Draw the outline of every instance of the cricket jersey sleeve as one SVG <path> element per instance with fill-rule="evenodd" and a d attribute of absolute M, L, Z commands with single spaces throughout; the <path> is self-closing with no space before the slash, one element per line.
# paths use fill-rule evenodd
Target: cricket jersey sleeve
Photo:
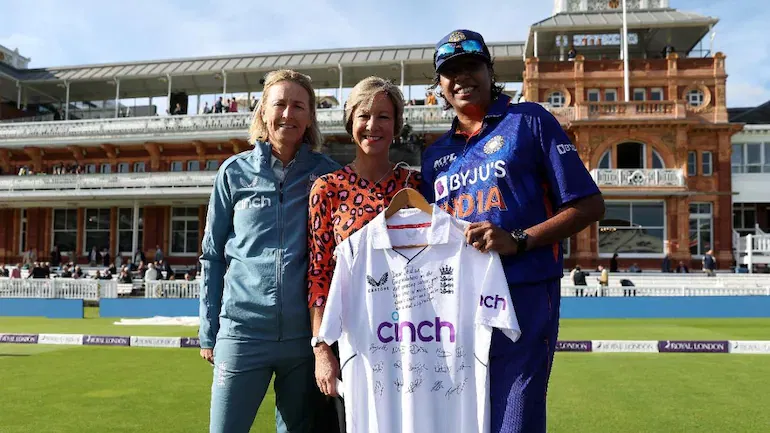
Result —
<path fill-rule="evenodd" d="M 201 348 L 213 348 L 219 328 L 219 316 L 221 309 L 224 286 L 224 278 L 227 267 L 227 260 L 225 256 L 225 245 L 233 229 L 233 209 L 230 189 L 226 176 L 226 166 L 223 166 L 217 174 L 209 202 L 204 233 L 202 241 L 201 270 L 199 305 L 200 326 L 199 330 L 200 344 Z"/>
<path fill-rule="evenodd" d="M 335 259 L 333 254 L 335 246 L 334 227 L 332 209 L 329 198 L 329 185 L 325 178 L 321 177 L 315 181 L 311 189 L 309 197 L 308 242 L 309 261 L 308 278 L 308 307 L 323 307 L 327 300 L 333 272 L 335 265 Z"/>
<path fill-rule="evenodd" d="M 501 260 L 497 253 L 490 252 L 483 255 L 486 260 L 481 259 L 476 269 L 483 270 L 484 274 L 475 276 L 475 280 L 481 282 L 478 291 L 479 295 L 476 316 L 476 324 L 499 329 L 505 335 L 513 341 L 517 341 L 521 332 L 513 305 Z"/>
<path fill-rule="evenodd" d="M 421 165 L 421 174 L 422 180 L 419 186 L 419 191 L 426 199 L 430 204 L 435 202 L 434 186 L 435 178 L 435 173 L 433 168 L 434 160 L 431 156 L 432 152 L 426 150 L 423 155 Z"/>
<path fill-rule="evenodd" d="M 345 307 L 346 299 L 351 288 L 352 275 L 350 242 L 343 242 L 335 250 L 337 257 L 336 263 L 326 304 L 319 333 L 320 337 L 330 344 L 340 339 L 345 325 Z"/>
<path fill-rule="evenodd" d="M 532 126 L 536 144 L 541 147 L 544 159 L 543 164 L 552 195 L 557 209 L 572 201 L 599 193 L 599 189 L 582 162 L 576 147 L 569 139 L 556 118 L 544 108 L 537 104 L 532 104 L 533 108 Z"/>

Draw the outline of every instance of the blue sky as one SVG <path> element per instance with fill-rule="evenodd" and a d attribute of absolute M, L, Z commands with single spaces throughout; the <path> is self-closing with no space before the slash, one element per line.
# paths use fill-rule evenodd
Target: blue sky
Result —
<path fill-rule="evenodd" d="M 554 3 L 549 0 L 478 0 L 468 1 L 446 0 L 295 0 L 285 1 L 243 0 L 129 0 L 125 1 L 83 0 L 0 0 L 3 25 L 0 29 L 0 44 L 32 58 L 31 67 L 53 66 L 199 56 L 344 47 L 432 43 L 454 28 L 470 28 L 481 32 L 488 41 L 521 41 L 526 39 L 529 25 L 551 15 Z M 770 100 L 770 45 L 767 27 L 770 22 L 770 8 L 765 0 L 670 0 L 671 7 L 720 18 L 714 47 L 728 56 L 728 106 L 752 106 Z"/>

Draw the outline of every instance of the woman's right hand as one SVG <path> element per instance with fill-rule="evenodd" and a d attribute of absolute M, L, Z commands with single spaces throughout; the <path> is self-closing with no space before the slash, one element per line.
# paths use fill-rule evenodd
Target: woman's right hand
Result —
<path fill-rule="evenodd" d="M 330 346 L 326 344 L 322 344 L 314 349 L 315 359 L 315 372 L 316 382 L 322 393 L 328 396 L 337 397 L 338 393 L 336 387 L 339 371 L 339 362 L 335 356 Z"/>
<path fill-rule="evenodd" d="M 203 348 L 201 349 L 200 350 L 200 355 L 203 359 L 207 361 L 213 365 L 214 363 L 213 349 L 209 348 Z"/>

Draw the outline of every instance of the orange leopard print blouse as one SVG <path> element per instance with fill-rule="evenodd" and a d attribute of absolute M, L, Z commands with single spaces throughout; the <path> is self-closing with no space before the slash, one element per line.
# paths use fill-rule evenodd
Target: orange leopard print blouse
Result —
<path fill-rule="evenodd" d="M 387 207 L 395 194 L 406 186 L 417 189 L 421 181 L 421 173 L 399 167 L 388 177 L 376 184 L 359 177 L 351 167 L 346 167 L 320 177 L 313 185 L 310 193 L 309 224 L 309 250 L 308 301 L 309 307 L 325 305 L 327 299 L 336 262 L 333 255 L 336 246 L 372 220 Z"/>

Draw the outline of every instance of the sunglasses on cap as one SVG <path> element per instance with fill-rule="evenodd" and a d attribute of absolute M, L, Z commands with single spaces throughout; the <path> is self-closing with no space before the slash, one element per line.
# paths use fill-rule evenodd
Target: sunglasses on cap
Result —
<path fill-rule="evenodd" d="M 459 53 L 468 53 L 485 55 L 482 43 L 476 40 L 466 40 L 459 42 L 449 42 L 442 45 L 438 48 L 436 60 L 440 60 L 445 59 Z"/>

